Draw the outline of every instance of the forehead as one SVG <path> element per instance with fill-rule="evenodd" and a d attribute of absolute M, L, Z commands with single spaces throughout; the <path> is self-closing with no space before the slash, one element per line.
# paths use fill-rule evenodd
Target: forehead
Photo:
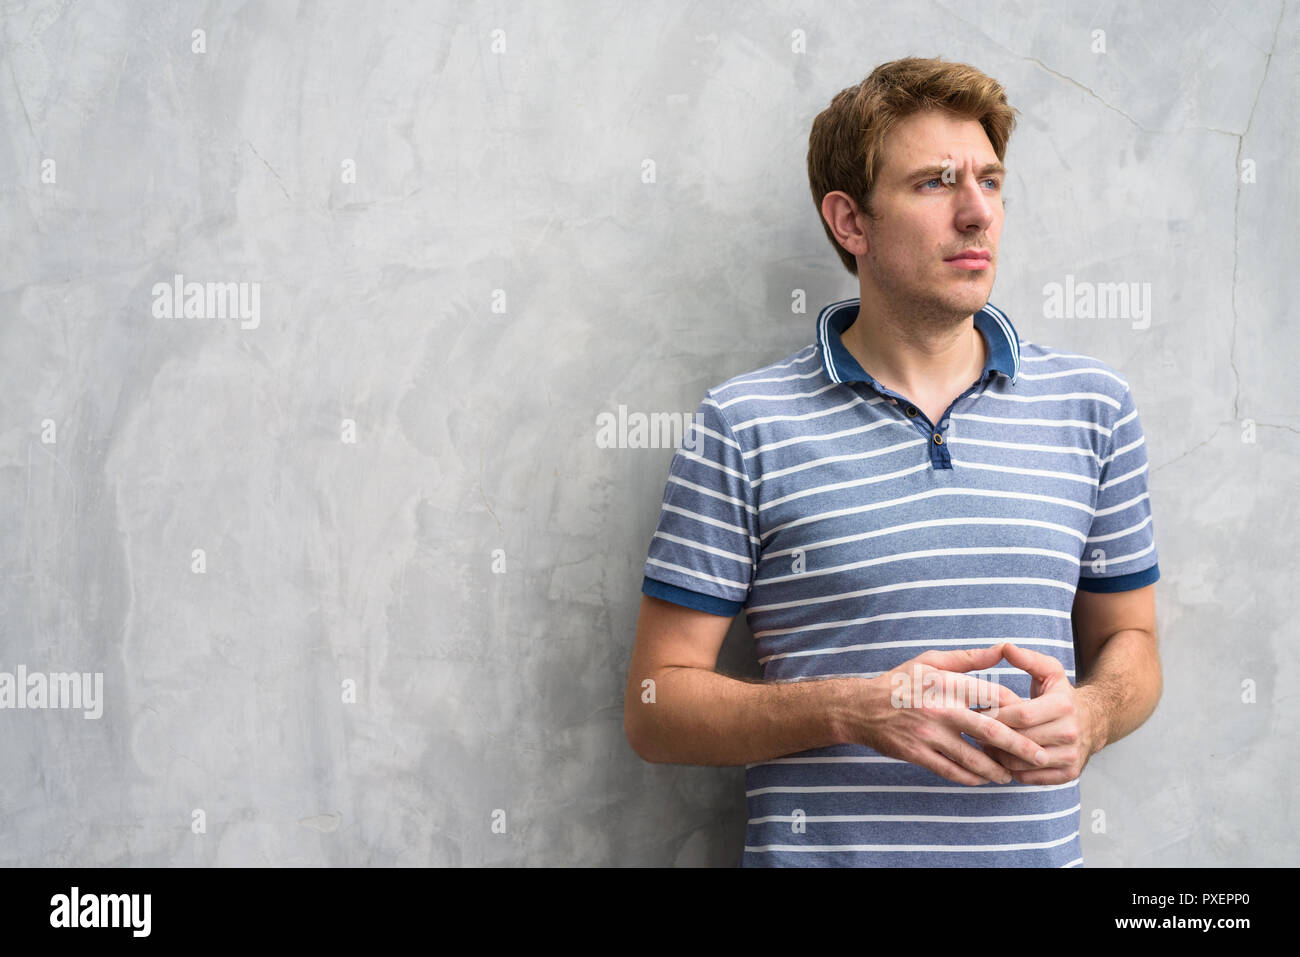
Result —
<path fill-rule="evenodd" d="M 997 156 L 987 135 L 978 120 L 959 117 L 940 111 L 929 111 L 910 115 L 896 124 L 885 139 L 881 174 L 889 172 L 902 173 L 916 166 L 940 162 L 945 159 L 954 159 L 959 165 L 968 160 L 980 164 L 997 162 Z"/>

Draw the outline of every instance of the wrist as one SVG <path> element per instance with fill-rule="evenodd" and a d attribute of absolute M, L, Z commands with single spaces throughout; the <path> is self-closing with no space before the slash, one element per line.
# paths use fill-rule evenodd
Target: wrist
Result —
<path fill-rule="evenodd" d="M 828 730 L 836 744 L 860 744 L 862 734 L 861 723 L 865 717 L 863 697 L 864 687 L 872 679 L 852 678 L 825 679 L 831 692 L 828 696 L 826 715 Z"/>
<path fill-rule="evenodd" d="M 1105 715 L 1099 700 L 1090 688 L 1085 685 L 1076 688 L 1076 708 L 1078 712 L 1081 731 L 1087 744 L 1089 757 L 1100 751 L 1108 742 Z"/>

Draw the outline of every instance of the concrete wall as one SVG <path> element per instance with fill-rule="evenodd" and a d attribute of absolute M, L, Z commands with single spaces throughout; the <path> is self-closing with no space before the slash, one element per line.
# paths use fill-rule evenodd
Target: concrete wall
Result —
<path fill-rule="evenodd" d="M 706 388 L 809 344 L 820 305 L 858 293 L 826 240 L 808 190 L 804 156 L 812 117 L 881 61 L 915 53 L 968 61 L 1003 81 L 1022 117 L 1008 153 L 1007 218 L 994 297 L 1027 339 L 1099 356 L 1128 376 L 1146 428 L 1162 578 L 1157 588 L 1166 691 L 1157 713 L 1138 733 L 1096 756 L 1084 776 L 1084 848 L 1088 865 L 1296 864 L 1297 604 L 1293 543 L 1300 512 L 1300 379 L 1297 375 L 1299 4 L 1191 1 L 1152 4 L 442 3 L 119 3 L 6 5 L 0 49 L 0 356 L 0 671 L 101 673 L 100 717 L 72 709 L 0 709 L 0 865 L 734 865 L 745 825 L 742 769 L 646 765 L 623 738 L 622 699 L 644 560 L 673 449 L 600 449 L 595 424 L 601 412 L 693 412 Z M 1150 284 L 1150 321 L 1047 317 L 1044 285 L 1065 280 Z M 176 316 L 164 289 L 181 281 L 236 285 L 245 313 Z M 742 616 L 731 629 L 722 667 L 757 674 Z"/>

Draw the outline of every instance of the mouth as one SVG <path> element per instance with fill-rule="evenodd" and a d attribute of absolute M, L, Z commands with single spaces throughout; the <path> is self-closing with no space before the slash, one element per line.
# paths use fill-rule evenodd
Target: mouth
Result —
<path fill-rule="evenodd" d="M 943 260 L 947 263 L 961 269 L 974 270 L 986 269 L 991 267 L 991 255 L 989 251 L 982 249 L 970 249 Z"/>

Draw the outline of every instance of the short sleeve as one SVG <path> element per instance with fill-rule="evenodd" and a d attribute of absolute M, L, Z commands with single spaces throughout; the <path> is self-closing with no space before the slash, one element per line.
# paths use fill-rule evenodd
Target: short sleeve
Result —
<path fill-rule="evenodd" d="M 714 614 L 733 616 L 742 609 L 752 584 L 759 548 L 756 497 L 748 475 L 742 449 L 725 415 L 711 395 L 705 395 L 671 463 L 656 530 L 652 536 L 644 568 L 643 593 Z"/>
<path fill-rule="evenodd" d="M 1126 384 L 1118 413 L 1111 430 L 1108 455 L 1102 462 L 1097 503 L 1090 532 L 1085 544 L 1078 589 L 1093 592 L 1119 592 L 1143 587 L 1157 581 L 1160 576 L 1148 486 L 1149 470 L 1144 434 L 1132 394 Z"/>

